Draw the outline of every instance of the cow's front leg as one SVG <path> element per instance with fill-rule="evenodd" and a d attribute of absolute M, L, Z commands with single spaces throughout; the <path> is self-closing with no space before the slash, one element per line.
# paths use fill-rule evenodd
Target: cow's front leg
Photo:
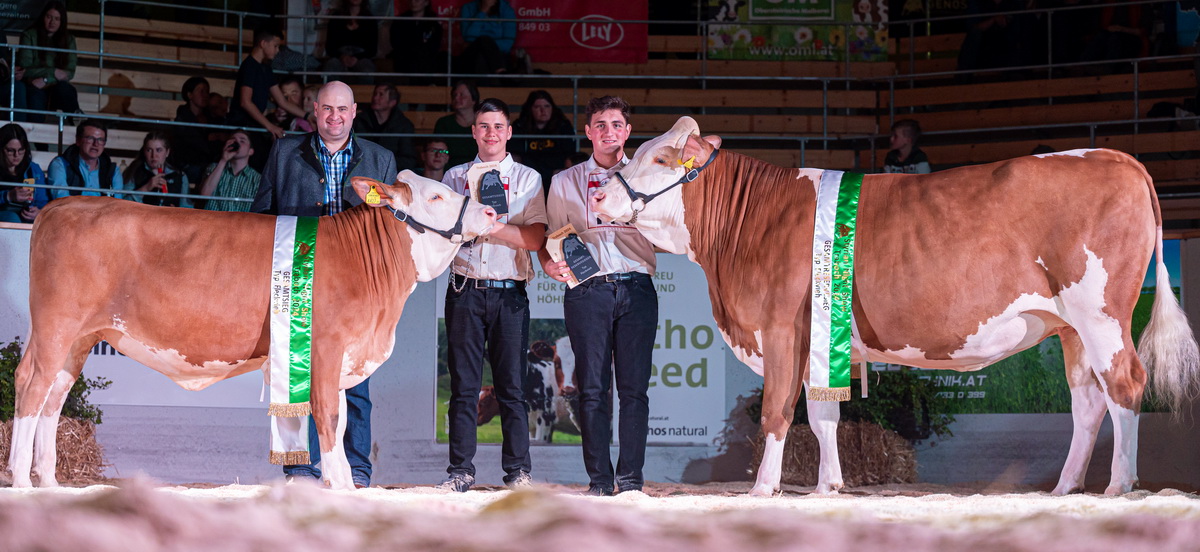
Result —
<path fill-rule="evenodd" d="M 819 442 L 820 459 L 818 481 L 815 492 L 821 494 L 828 494 L 835 493 L 843 487 L 843 481 L 837 445 L 837 429 L 840 416 L 840 403 L 835 401 L 821 401 L 807 400 L 807 410 L 810 427 Z"/>
<path fill-rule="evenodd" d="M 764 385 L 761 422 L 765 439 L 764 450 L 755 485 L 749 493 L 754 496 L 772 496 L 780 487 L 785 440 L 793 419 L 800 388 L 800 379 L 792 347 L 794 337 L 775 332 L 764 339 Z"/>
<path fill-rule="evenodd" d="M 314 409 L 314 420 L 317 425 L 317 430 L 321 451 L 321 470 L 326 487 L 336 490 L 354 490 L 354 486 L 350 467 L 345 452 L 343 442 L 347 420 L 347 410 L 345 390 L 339 390 L 338 395 L 338 408 L 336 416 L 318 416 Z"/>

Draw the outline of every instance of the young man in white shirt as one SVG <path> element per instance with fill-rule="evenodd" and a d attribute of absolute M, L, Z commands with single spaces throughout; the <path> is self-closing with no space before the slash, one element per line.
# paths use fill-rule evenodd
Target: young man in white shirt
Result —
<path fill-rule="evenodd" d="M 465 194 L 480 182 L 468 182 L 468 170 L 477 163 L 496 163 L 509 212 L 502 215 L 489 236 L 464 245 L 452 263 L 445 309 L 451 391 L 449 410 L 449 476 L 439 487 L 464 493 L 475 483 L 475 468 L 477 403 L 482 381 L 483 358 L 486 352 L 499 404 L 503 439 L 501 464 L 506 474 L 503 481 L 512 488 L 531 485 L 528 422 L 523 392 L 529 342 L 529 303 L 524 286 L 535 275 L 529 252 L 541 249 L 545 240 L 546 225 L 545 206 L 540 177 L 535 170 L 515 162 L 505 148 L 512 135 L 507 104 L 491 97 L 476 104 L 472 134 L 479 149 L 475 160 L 448 169 L 442 181 L 457 192 Z"/>
<path fill-rule="evenodd" d="M 631 132 L 628 103 L 618 97 L 592 98 L 587 107 L 585 133 L 591 141 L 594 153 L 588 160 L 554 175 L 547 200 L 547 215 L 552 231 L 571 223 L 600 268 L 599 273 L 565 292 L 564 313 L 567 332 L 575 355 L 580 399 L 580 417 L 584 462 L 590 481 L 588 494 L 609 496 L 616 492 L 639 491 L 642 487 L 649 412 L 647 393 L 651 372 L 651 359 L 658 320 L 658 301 L 652 278 L 657 263 L 652 245 L 633 225 L 601 222 L 591 210 L 590 194 L 629 162 L 622 149 Z M 615 473 L 609 453 L 612 415 L 609 394 L 614 372 L 620 406 L 618 428 L 620 448 Z M 546 274 L 564 283 L 570 277 L 566 262 L 554 262 L 544 247 L 538 255 Z"/>

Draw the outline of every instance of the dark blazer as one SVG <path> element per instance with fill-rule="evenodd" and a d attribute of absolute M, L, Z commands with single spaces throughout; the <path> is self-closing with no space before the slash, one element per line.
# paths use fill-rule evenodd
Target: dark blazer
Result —
<path fill-rule="evenodd" d="M 262 176 L 259 188 L 250 211 L 275 215 L 320 216 L 325 215 L 325 178 L 324 169 L 313 147 L 315 132 L 302 135 L 290 135 L 276 141 Z M 394 181 L 398 173 L 393 153 L 376 144 L 351 135 L 354 149 L 342 190 L 343 210 L 362 202 L 349 183 L 352 176 L 363 176 L 389 183 Z"/>

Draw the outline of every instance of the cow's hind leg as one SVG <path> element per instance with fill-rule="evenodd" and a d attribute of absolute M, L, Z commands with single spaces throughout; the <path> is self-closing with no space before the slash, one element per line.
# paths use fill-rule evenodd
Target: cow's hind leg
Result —
<path fill-rule="evenodd" d="M 1052 492 L 1056 495 L 1064 495 L 1084 489 L 1084 481 L 1098 432 L 1108 406 L 1103 391 L 1087 360 L 1082 343 L 1077 332 L 1069 327 L 1060 332 L 1066 376 L 1071 391 L 1072 403 L 1073 433 L 1069 452 L 1057 485 Z"/>
<path fill-rule="evenodd" d="M 1112 366 L 1108 372 L 1101 375 L 1105 383 L 1104 397 L 1113 426 L 1114 447 L 1110 483 L 1104 492 L 1108 495 L 1129 493 L 1137 482 L 1137 459 L 1139 416 L 1142 396 L 1146 381 L 1146 372 L 1133 346 L 1131 338 L 1126 336 L 1124 348 L 1114 356 Z"/>
<path fill-rule="evenodd" d="M 30 342 L 18 366 L 16 376 L 16 407 L 9 463 L 14 487 L 32 487 L 31 470 L 39 475 L 39 487 L 58 487 L 56 476 L 56 436 L 60 413 L 70 389 L 81 371 L 85 359 L 92 346 L 100 339 L 92 334 L 79 339 L 67 350 L 44 344 L 31 335 Z"/>
<path fill-rule="evenodd" d="M 810 427 L 818 441 L 820 458 L 818 480 L 815 492 L 821 494 L 828 494 L 835 493 L 844 486 L 840 465 L 837 444 L 837 429 L 840 418 L 840 403 L 835 401 L 821 401 L 807 400 L 807 410 Z"/>
<path fill-rule="evenodd" d="M 764 339 L 764 386 L 761 421 L 765 443 L 755 485 L 749 493 L 755 496 L 772 496 L 780 487 L 785 440 L 794 418 L 794 410 L 801 390 L 799 366 L 794 362 L 793 340 L 791 336 L 781 336 L 775 331 Z"/>

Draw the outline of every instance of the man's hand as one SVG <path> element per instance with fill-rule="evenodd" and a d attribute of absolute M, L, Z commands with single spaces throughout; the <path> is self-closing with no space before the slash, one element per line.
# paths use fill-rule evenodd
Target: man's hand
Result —
<path fill-rule="evenodd" d="M 283 138 L 286 134 L 284 130 L 280 127 L 269 122 L 265 128 L 277 139 Z"/>
<path fill-rule="evenodd" d="M 34 191 L 32 188 L 24 187 L 19 187 L 12 190 L 10 197 L 10 201 L 14 203 L 29 203 L 33 201 Z"/>
<path fill-rule="evenodd" d="M 34 220 L 40 212 L 40 208 L 35 206 L 30 205 L 24 209 L 21 213 L 21 217 L 24 219 Z"/>
<path fill-rule="evenodd" d="M 13 72 L 14 76 L 17 81 L 23 80 L 25 72 L 25 68 L 17 64 Z"/>
<path fill-rule="evenodd" d="M 543 263 L 543 269 L 546 274 L 557 281 L 567 283 L 570 279 L 570 271 L 566 262 L 564 261 L 554 261 L 551 259 Z"/>
<path fill-rule="evenodd" d="M 40 77 L 34 79 L 30 82 L 34 87 L 39 89 L 43 89 L 47 86 L 45 78 Z"/>

